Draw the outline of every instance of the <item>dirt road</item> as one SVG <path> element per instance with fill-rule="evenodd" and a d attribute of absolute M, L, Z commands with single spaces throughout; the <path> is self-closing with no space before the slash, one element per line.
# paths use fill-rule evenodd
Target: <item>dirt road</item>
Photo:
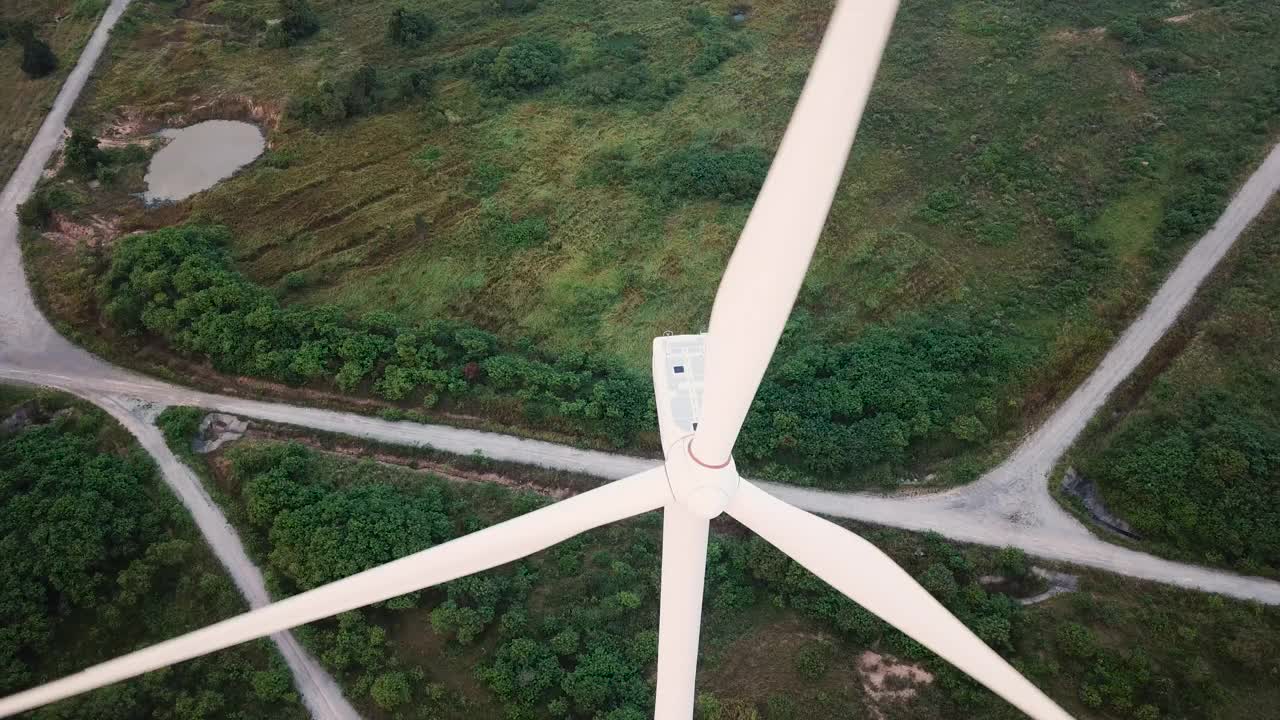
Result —
<path fill-rule="evenodd" d="M 107 411 L 131 433 L 156 462 L 166 483 L 189 511 L 202 535 L 252 609 L 270 604 L 271 600 L 262 574 L 249 558 L 237 534 L 193 472 L 173 455 L 153 422 L 163 407 L 130 398 L 89 394 L 85 397 Z M 281 632 L 271 636 L 289 668 L 302 697 L 313 717 L 340 720 L 358 720 L 358 714 L 346 700 L 338 684 L 299 644 L 290 632 Z"/>
<path fill-rule="evenodd" d="M 17 205 L 30 195 L 51 155 L 61 142 L 67 117 L 106 44 L 112 29 L 131 0 L 113 0 L 66 80 L 30 147 L 0 195 L 0 316 L 0 364 L 60 370 L 80 377 L 105 379 L 128 376 L 60 337 L 37 310 L 25 279 L 18 242 Z M 270 602 L 261 573 L 245 554 L 241 541 L 192 472 L 172 455 L 148 415 L 139 416 L 137 412 L 155 410 L 135 400 L 108 396 L 92 390 L 90 385 L 76 393 L 102 407 L 125 426 L 155 459 L 165 481 L 193 515 L 198 528 L 249 604 L 255 608 Z M 291 671 L 300 696 L 316 720 L 357 720 L 359 716 L 345 698 L 336 682 L 288 632 L 271 636 Z"/>

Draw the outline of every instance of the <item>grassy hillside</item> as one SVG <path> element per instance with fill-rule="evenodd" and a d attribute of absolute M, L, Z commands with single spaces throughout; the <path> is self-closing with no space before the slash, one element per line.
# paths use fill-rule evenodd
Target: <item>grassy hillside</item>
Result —
<path fill-rule="evenodd" d="M 1226 566 L 1247 573 L 1280 573 L 1280 364 L 1280 283 L 1274 271 L 1280 261 L 1280 204 L 1275 203 L 1241 241 L 1241 245 L 1187 313 L 1181 325 L 1111 403 L 1111 408 L 1072 452 L 1071 459 L 1087 477 L 1097 482 L 1109 507 L 1133 526 L 1155 550 L 1192 561 Z"/>
<path fill-rule="evenodd" d="M 308 626 L 299 634 L 343 681 L 344 687 L 366 717 L 643 718 L 652 712 L 661 517 L 652 514 L 587 534 L 515 564 Z M 1279 699 L 1267 677 L 1278 669 L 1267 649 L 1280 633 L 1280 614 L 1266 608 L 1090 573 L 1083 574 L 1081 590 L 1026 607 L 1013 599 L 1039 591 L 1020 552 L 957 547 L 935 536 L 860 528 L 1003 654 L 1010 658 L 1078 718 L 1215 718 L 1260 716 Z M 730 522 L 713 532 L 704 615 L 697 717 L 709 720 L 740 718 L 1014 718 L 1020 715 Z M 432 460 L 433 471 L 412 470 L 422 459 L 385 448 L 370 452 L 381 461 L 359 460 L 271 440 L 242 440 L 211 457 L 205 472 L 253 551 L 263 559 L 277 596 L 296 592 L 536 508 L 548 500 L 533 491 L 504 489 L 502 474 L 478 476 Z M 896 700 L 878 692 L 860 660 L 868 649 L 933 676 L 900 683 L 911 692 Z M 993 572 L 1006 578 L 999 586 L 981 585 L 977 579 Z M 342 452 L 360 451 L 344 442 Z"/>
<path fill-rule="evenodd" d="M 17 165 L 61 86 L 62 80 L 72 67 L 106 5 L 105 0 L 0 0 L 0 129 L 0 187 L 6 182 Z M 16 23 L 32 22 L 37 36 L 49 44 L 59 61 L 57 70 L 48 76 L 32 79 L 21 70 L 22 45 L 14 35 Z"/>
<path fill-rule="evenodd" d="M 125 431 L 97 409 L 63 395 L 0 387 L 0 522 L 0 598 L 0 695 L 7 695 L 244 611 L 245 605 L 178 502 L 160 482 L 153 464 Z M 295 694 L 287 668 L 270 643 L 259 641 L 29 712 L 22 717 L 54 720 L 116 718 L 302 718 L 306 715 Z"/>
<path fill-rule="evenodd" d="M 749 7 L 737 17 L 729 4 L 653 0 L 609 6 L 577 1 L 409 4 L 422 34 L 390 39 L 393 3 L 316 2 L 292 40 L 270 0 L 139 2 L 125 23 L 76 121 L 120 139 L 165 124 L 219 116 L 251 118 L 269 130 L 270 153 L 235 179 L 176 207 L 144 211 L 118 187 L 79 194 L 79 218 L 125 209 L 116 233 L 194 219 L 226 225 L 229 262 L 289 307 L 336 306 L 338 316 L 390 311 L 364 326 L 390 328 L 386 342 L 445 318 L 493 332 L 505 347 L 569 373 L 606 368 L 628 388 L 645 382 L 648 343 L 657 332 L 699 330 L 705 323 L 715 285 L 803 80 L 830 6 L 796 1 Z M 1259 3 L 916 1 L 904 2 L 855 150 L 791 330 L 738 449 L 739 460 L 765 472 L 776 461 L 835 484 L 858 485 L 943 468 L 943 480 L 964 480 L 1084 374 L 1184 248 L 1211 220 L 1274 133 L 1280 85 L 1280 9 Z M 229 362 L 217 351 L 194 352 L 224 373 L 382 396 L 401 405 L 576 436 L 619 436 L 578 422 L 593 383 L 531 370 L 479 405 L 456 399 L 437 375 L 382 375 L 396 361 L 384 353 L 351 383 L 335 377 L 346 359 L 339 347 L 318 343 L 262 347 L 259 359 Z M 105 265 L 101 247 L 79 259 L 73 243 L 29 243 L 48 305 L 83 331 L 103 333 L 97 285 Z M 192 354 L 184 327 L 124 326 Z M 621 433 L 624 445 L 646 442 L 639 418 Z"/>

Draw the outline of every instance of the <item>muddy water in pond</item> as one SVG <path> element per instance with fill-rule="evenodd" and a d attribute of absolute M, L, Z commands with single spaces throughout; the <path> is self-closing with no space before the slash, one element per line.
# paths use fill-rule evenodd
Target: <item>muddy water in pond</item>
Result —
<path fill-rule="evenodd" d="M 254 124 L 224 120 L 210 120 L 180 129 L 166 129 L 159 133 L 170 141 L 153 156 L 145 178 L 147 189 L 143 196 L 148 203 L 180 200 L 211 187 L 253 160 L 263 152 L 265 143 L 262 133 Z"/>

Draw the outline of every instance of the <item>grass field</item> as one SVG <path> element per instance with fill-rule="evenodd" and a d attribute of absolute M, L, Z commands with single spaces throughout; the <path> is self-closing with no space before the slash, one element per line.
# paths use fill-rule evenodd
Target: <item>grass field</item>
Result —
<path fill-rule="evenodd" d="M 0 45 L 0 164 L 0 185 L 6 182 L 20 160 L 61 86 L 62 80 L 74 65 L 80 50 L 87 40 L 107 3 L 102 0 L 0 0 L 0 23 L 31 21 L 36 28 L 36 35 L 48 42 L 59 60 L 59 67 L 53 74 L 39 79 L 28 78 L 20 68 L 22 49 L 20 43 L 11 37 Z"/>
<path fill-rule="evenodd" d="M 309 626 L 298 633 L 341 680 L 348 695 L 366 717 L 557 717 L 642 718 L 651 712 L 661 519 L 652 514 L 580 537 L 511 566 Z M 1078 718 L 1226 718 L 1263 716 L 1278 699 L 1268 674 L 1276 672 L 1276 659 L 1266 652 L 1280 632 L 1277 610 L 1093 573 L 1082 574 L 1080 591 L 1025 607 L 1013 600 L 1039 591 L 1020 553 L 954 546 L 937 537 L 858 527 Z M 913 643 L 889 630 L 729 522 L 713 531 L 704 614 L 697 717 L 706 720 L 809 717 L 886 718 L 1021 717 Z M 514 515 L 547 502 L 535 492 L 500 487 L 514 479 L 525 488 L 539 486 L 538 475 L 504 477 L 505 471 L 396 450 L 310 440 L 345 454 L 326 453 L 257 436 L 194 460 L 264 566 L 277 597 Z M 905 700 L 876 696 L 859 661 L 868 649 L 932 674 L 932 682 L 905 682 L 914 692 Z M 1007 584 L 983 587 L 976 579 L 990 573 L 1004 575 Z"/>
<path fill-rule="evenodd" d="M 424 6 L 439 27 L 426 43 L 406 48 L 386 40 L 391 3 L 316 2 L 319 32 L 286 48 L 267 43 L 278 9 L 269 0 L 221 0 L 182 5 L 141 1 L 129 13 L 75 121 L 113 135 L 216 116 L 252 118 L 270 133 L 268 157 L 213 190 L 175 207 L 145 212 L 122 193 L 89 195 L 91 209 L 124 208 L 120 232 L 196 218 L 230 227 L 232 260 L 249 277 L 295 305 L 333 304 L 351 314 L 388 309 L 408 323 L 443 318 L 463 320 L 554 358 L 593 351 L 646 375 L 648 344 L 656 333 L 700 330 L 755 186 L 754 162 L 776 146 L 831 7 L 798 0 L 750 7 L 739 23 L 727 3 L 546 1 L 523 13 L 458 0 Z M 1231 190 L 1274 136 L 1280 60 L 1280 9 L 1257 3 L 909 1 L 903 4 L 854 152 L 787 340 L 762 395 L 777 400 L 749 423 L 739 459 L 766 470 L 771 461 L 797 462 L 806 473 L 857 485 L 945 468 L 943 480 L 966 480 L 1081 378 L 1185 247 L 1214 218 Z M 98 332 L 94 275 L 64 247 L 33 249 L 37 276 L 59 279 L 46 304 L 83 331 Z M 371 100 L 350 118 L 318 122 L 315 109 L 366 66 L 389 77 L 417 69 L 435 78 L 429 99 Z M 554 68 L 518 87 L 496 88 L 485 48 L 527 49 L 545 40 L 556 44 Z M 855 385 L 855 405 L 816 416 L 807 388 L 825 380 Z M 900 389 L 863 377 L 876 367 L 894 368 Z"/>
<path fill-rule="evenodd" d="M 1280 370 L 1280 284 L 1274 271 L 1280 261 L 1280 204 L 1273 203 L 1190 308 L 1175 331 L 1113 399 L 1067 459 L 1099 484 L 1108 507 L 1130 523 L 1153 550 L 1195 562 L 1222 565 L 1247 573 L 1275 575 L 1280 572 Z"/>

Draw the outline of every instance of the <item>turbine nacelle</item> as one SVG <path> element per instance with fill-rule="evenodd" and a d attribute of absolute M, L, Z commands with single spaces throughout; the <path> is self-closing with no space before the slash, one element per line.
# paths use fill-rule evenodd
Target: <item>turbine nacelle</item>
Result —
<path fill-rule="evenodd" d="M 708 520 L 715 518 L 725 511 L 737 490 L 740 478 L 732 458 L 711 464 L 693 454 L 692 445 L 702 412 L 702 397 L 705 378 L 707 335 L 666 335 L 654 339 L 652 364 L 658 422 L 666 460 L 665 468 L 673 499 L 696 516 Z"/>

